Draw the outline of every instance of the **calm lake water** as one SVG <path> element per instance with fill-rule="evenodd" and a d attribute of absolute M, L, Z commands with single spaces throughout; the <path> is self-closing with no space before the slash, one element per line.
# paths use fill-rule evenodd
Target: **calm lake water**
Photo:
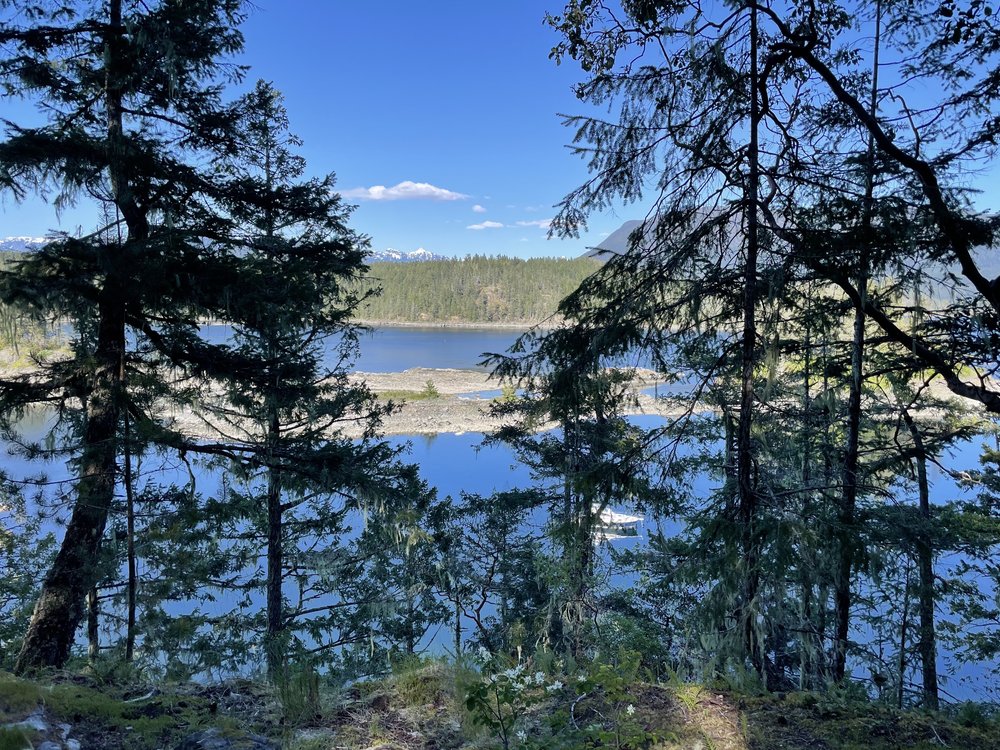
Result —
<path fill-rule="evenodd" d="M 360 354 L 355 370 L 370 372 L 394 372 L 416 367 L 435 368 L 480 369 L 483 352 L 502 352 L 512 345 L 521 332 L 516 330 L 484 328 L 399 327 L 374 330 L 362 337 Z M 481 433 L 449 434 L 431 436 L 397 436 L 390 439 L 393 444 L 409 446 L 408 460 L 418 465 L 425 480 L 437 489 L 440 496 L 457 496 L 463 491 L 489 496 L 493 492 L 528 486 L 531 482 L 530 472 L 517 462 L 512 452 L 504 447 L 483 447 Z M 952 696 L 959 699 L 985 698 L 983 668 L 953 665 L 948 654 L 941 653 L 942 665 L 953 677 L 944 685 Z M 3 461 L 5 470 L 13 476 L 47 473 L 50 481 L 66 480 L 70 475 L 65 465 L 30 463 L 17 456 L 7 455 Z M 933 464 L 930 468 L 933 502 L 945 502 L 966 496 L 947 472 Z M 948 469 L 964 470 L 977 467 L 982 442 L 974 441 L 958 446 L 941 460 Z M 25 426 L 31 434 L 42 435 L 51 417 L 40 411 L 27 416 Z M 218 486 L 218 477 L 199 472 L 199 492 L 211 492 Z M 651 520 L 640 529 L 639 537 L 614 542 L 623 546 L 641 545 L 655 522 Z M 161 481 L 186 481 L 186 469 L 168 469 Z M 222 340 L 228 337 L 228 328 L 212 325 L 207 331 L 211 339 Z M 694 494 L 707 493 L 710 489 L 710 481 L 704 477 L 695 483 Z M 644 427 L 654 427 L 661 419 L 656 417 L 639 417 L 635 420 Z M 616 583 L 628 585 L 630 577 L 623 577 Z M 675 530 L 677 525 L 667 522 L 665 530 Z M 855 636 L 864 641 L 865 633 L 859 631 Z"/>
<path fill-rule="evenodd" d="M 414 368 L 455 369 L 484 369 L 480 364 L 484 353 L 501 353 L 507 350 L 523 331 L 505 328 L 455 328 L 407 326 L 371 329 L 360 337 L 360 355 L 354 364 L 353 370 L 364 372 L 394 372 Z M 213 342 L 225 342 L 231 334 L 230 326 L 214 324 L 202 327 L 202 332 L 206 339 Z"/>
<path fill-rule="evenodd" d="M 373 330 L 362 338 L 360 356 L 355 366 L 356 370 L 364 372 L 393 372 L 411 368 L 460 369 L 483 369 L 480 364 L 483 353 L 501 353 L 506 351 L 523 331 L 516 330 L 489 328 L 459 328 L 386 327 Z"/>

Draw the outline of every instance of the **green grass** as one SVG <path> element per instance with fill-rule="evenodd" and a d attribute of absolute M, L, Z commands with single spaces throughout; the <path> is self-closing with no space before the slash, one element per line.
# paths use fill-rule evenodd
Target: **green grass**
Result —
<path fill-rule="evenodd" d="M 767 695 L 673 680 L 668 684 L 628 683 L 626 701 L 635 705 L 635 720 L 659 740 L 651 746 L 657 750 L 686 750 L 699 745 L 705 750 L 802 750 L 819 747 L 828 750 L 937 750 L 946 744 L 951 750 L 994 750 L 999 747 L 1000 723 L 994 706 L 970 703 L 939 712 L 902 711 L 842 690 Z M 315 711 L 317 691 L 322 693 L 319 713 L 308 714 L 303 735 L 290 725 L 285 727 L 284 746 L 294 750 L 323 750 L 330 747 L 363 748 L 380 743 L 404 743 L 417 734 L 432 747 L 467 750 L 492 746 L 490 733 L 470 720 L 463 698 L 479 673 L 464 661 L 413 658 L 401 660 L 385 678 L 356 683 L 330 695 L 307 669 L 293 687 Z M 206 696 L 216 694 L 190 686 L 159 685 L 159 695 L 129 702 L 123 688 L 63 675 L 53 680 L 24 680 L 0 671 L 0 724 L 20 722 L 42 705 L 51 720 L 79 725 L 93 747 L 106 738 L 115 750 L 155 750 L 172 747 L 190 733 L 213 726 L 226 734 L 243 729 L 262 734 L 274 732 L 281 709 L 278 697 L 263 686 L 250 683 L 239 690 L 262 698 L 239 715 L 213 711 Z M 565 729 L 569 711 L 565 696 L 534 704 L 527 724 L 545 729 L 560 710 L 559 728 Z M 31 729 L 0 727 L 0 750 L 25 750 L 45 739 Z M 613 715 L 606 696 L 599 689 L 574 705 L 577 719 Z"/>
<path fill-rule="evenodd" d="M 175 695 L 166 692 L 146 700 L 125 701 L 120 694 L 73 682 L 54 682 L 50 684 L 17 678 L 7 673 L 0 672 L 0 723 L 12 723 L 22 720 L 40 705 L 55 719 L 71 723 L 85 720 L 112 733 L 128 734 L 132 750 L 157 750 L 163 746 L 164 739 L 177 731 L 189 733 L 200 726 L 215 726 L 224 729 L 237 727 L 230 718 L 213 715 L 206 699 L 197 696 Z M 20 749 L 13 741 L 0 735 L 0 750 L 10 747 Z"/>
<path fill-rule="evenodd" d="M 36 733 L 32 730 L 28 730 L 20 728 L 0 727 L 0 750 L 27 750 L 36 746 L 35 737 Z"/>
<path fill-rule="evenodd" d="M 440 392 L 429 393 L 425 389 L 420 391 L 412 390 L 393 390 L 379 391 L 376 395 L 382 400 L 405 401 L 412 401 L 436 399 L 441 397 Z"/>

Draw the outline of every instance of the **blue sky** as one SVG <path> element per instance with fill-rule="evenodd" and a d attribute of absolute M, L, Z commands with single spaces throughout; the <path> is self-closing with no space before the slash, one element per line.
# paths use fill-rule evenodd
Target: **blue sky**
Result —
<path fill-rule="evenodd" d="M 570 89 L 581 73 L 571 63 L 558 66 L 547 57 L 557 37 L 543 22 L 546 7 L 560 7 L 537 0 L 506 0 L 502 3 L 385 1 L 379 2 L 257 0 L 244 29 L 246 48 L 242 61 L 252 66 L 244 88 L 263 77 L 283 92 L 293 131 L 305 140 L 303 152 L 312 174 L 336 172 L 340 189 L 357 208 L 351 226 L 371 237 L 373 248 L 411 251 L 421 247 L 441 254 L 578 255 L 641 210 L 595 217 L 588 233 L 577 240 L 546 240 L 546 223 L 555 213 L 553 205 L 588 176 L 583 162 L 566 148 L 573 136 L 558 114 L 586 111 Z M 84 210 L 68 210 L 60 217 L 37 200 L 18 206 L 7 197 L 3 199 L 0 235 L 41 235 L 48 229 L 88 228 L 93 222 Z"/>
<path fill-rule="evenodd" d="M 256 0 L 244 30 L 247 48 L 239 61 L 251 66 L 243 90 L 262 77 L 284 93 L 293 131 L 302 138 L 311 174 L 337 173 L 339 188 L 357 208 L 351 226 L 371 237 L 373 248 L 411 251 L 420 248 L 447 255 L 485 254 L 577 256 L 629 219 L 644 217 L 646 206 L 626 206 L 591 218 L 589 231 L 577 240 L 547 239 L 546 226 L 562 196 L 588 179 L 585 163 L 566 148 L 574 135 L 559 115 L 587 113 L 589 109 L 574 97 L 571 87 L 582 75 L 572 60 L 559 67 L 547 57 L 558 36 L 543 23 L 546 9 L 560 11 L 560 0 L 506 0 L 497 3 L 395 0 L 372 3 L 349 0 Z M 0 195 L 0 235 L 43 235 L 48 229 L 89 231 L 96 223 L 91 207 L 57 213 L 36 199 L 20 205 Z M 985 175 L 969 180 L 988 191 L 975 201 L 983 208 L 996 208 L 997 166 L 992 164 Z"/>

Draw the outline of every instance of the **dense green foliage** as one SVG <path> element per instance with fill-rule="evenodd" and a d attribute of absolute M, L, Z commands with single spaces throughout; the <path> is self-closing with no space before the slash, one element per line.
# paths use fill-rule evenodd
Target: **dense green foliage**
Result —
<path fill-rule="evenodd" d="M 942 385 L 996 413 L 997 286 L 985 277 L 972 248 L 992 242 L 995 219 L 974 213 L 954 184 L 971 158 L 995 159 L 998 122 L 981 105 L 998 98 L 993 12 L 976 1 L 959 11 L 950 3 L 632 3 L 620 8 L 579 0 L 548 20 L 563 35 L 552 56 L 581 64 L 580 99 L 595 105 L 610 104 L 614 117 L 571 117 L 579 148 L 594 176 L 565 198 L 553 226 L 572 237 L 590 214 L 622 200 L 648 199 L 656 206 L 622 255 L 611 260 L 560 305 L 566 327 L 525 341 L 500 369 L 521 375 L 530 401 L 548 394 L 535 372 L 592 373 L 629 356 L 653 363 L 663 378 L 683 384 L 671 398 L 677 415 L 642 439 L 643 461 L 659 468 L 663 497 L 649 509 L 680 527 L 623 561 L 645 574 L 632 602 L 594 597 L 594 620 L 610 605 L 657 614 L 674 668 L 742 673 L 769 689 L 842 682 L 861 665 L 880 696 L 902 705 L 910 694 L 910 675 L 921 677 L 920 703 L 937 708 L 936 629 L 949 588 L 936 585 L 942 568 L 961 578 L 956 554 L 980 561 L 975 570 L 992 569 L 986 599 L 995 598 L 1000 519 L 979 507 L 931 506 L 928 468 L 952 443 L 990 425 L 941 395 Z M 917 113 L 903 91 L 930 82 L 947 92 Z M 576 485 L 582 463 L 567 445 L 562 471 L 568 488 Z M 951 600 L 972 620 L 988 619 L 988 605 Z M 600 424 L 614 403 L 588 405 L 586 424 Z M 636 452 L 610 452 L 604 459 L 628 467 Z M 901 70 L 887 73 L 881 55 L 905 59 Z M 559 391 L 571 395 L 578 379 L 568 379 Z M 950 301 L 931 307 L 928 296 Z"/>
<path fill-rule="evenodd" d="M 554 314 L 560 300 L 576 288 L 585 277 L 598 269 L 601 263 L 591 259 L 518 258 L 470 256 L 463 259 L 400 263 L 373 263 L 370 268 L 371 285 L 381 287 L 383 294 L 367 300 L 359 310 L 360 317 L 369 321 L 419 323 L 492 323 L 535 324 L 548 319 Z"/>
<path fill-rule="evenodd" d="M 0 380 L 0 423 L 11 441 L 27 444 L 28 456 L 70 459 L 74 481 L 52 493 L 42 480 L 35 512 L 73 500 L 62 542 L 41 586 L 15 668 L 18 672 L 63 665 L 71 657 L 78 625 L 86 616 L 91 659 L 100 655 L 102 634 L 113 639 L 127 663 L 142 649 L 156 665 L 194 673 L 222 664 L 232 671 L 251 661 L 245 631 L 264 631 L 271 673 L 279 673 L 290 645 L 332 658 L 359 640 L 374 641 L 375 621 L 393 618 L 393 603 L 367 570 L 389 577 L 421 512 L 412 503 L 426 496 L 412 471 L 393 462 L 397 452 L 375 436 L 385 410 L 362 384 L 348 383 L 345 370 L 357 348 L 352 316 L 361 297 L 349 291 L 363 273 L 367 239 L 351 230 L 332 175 L 307 179 L 277 93 L 265 83 L 237 102 L 224 101 L 225 86 L 239 83 L 244 70 L 228 59 L 242 48 L 243 4 L 237 0 L 164 1 L 147 4 L 109 2 L 14 8 L 2 1 L 0 80 L 5 95 L 25 97 L 46 114 L 34 128 L 5 122 L 6 139 L 0 145 L 0 186 L 20 199 L 32 190 L 57 192 L 56 203 L 90 202 L 95 228 L 77 236 L 62 235 L 11 263 L 0 276 L 0 303 L 51 325 L 72 321 L 74 332 L 69 354 Z M 227 461 L 229 471 L 212 496 L 134 471 L 145 457 L 155 464 L 170 454 Z M 235 591 L 246 600 L 265 588 L 268 603 L 265 627 L 256 628 L 254 613 L 202 614 L 196 604 Z M 25 409 L 48 404 L 58 418 L 35 435 L 23 437 Z M 210 441 L 178 428 L 172 416 L 181 411 L 208 425 Z M 233 341 L 210 341 L 200 324 L 221 319 L 233 325 Z M 202 553 L 181 582 L 167 580 L 196 549 Z M 167 601 L 184 600 L 193 611 L 168 617 Z M 143 618 L 154 627 L 139 649 L 136 629 Z M 359 534 L 353 526 L 362 514 L 380 521 Z M 263 539 L 266 581 L 255 575 Z M 344 423 L 360 429 L 360 441 L 341 435 Z M 292 581 L 299 591 L 294 605 L 285 600 Z M 150 591 L 139 591 L 142 562 Z M 350 534 L 350 550 L 333 541 Z M 316 555 L 318 537 L 330 545 Z"/>

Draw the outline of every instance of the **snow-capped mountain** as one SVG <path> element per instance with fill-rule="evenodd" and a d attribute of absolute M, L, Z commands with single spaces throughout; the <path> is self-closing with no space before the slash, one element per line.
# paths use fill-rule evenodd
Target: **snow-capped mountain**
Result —
<path fill-rule="evenodd" d="M 0 238 L 0 252 L 21 252 L 38 250 L 49 241 L 45 238 L 41 237 L 19 236 Z"/>
<path fill-rule="evenodd" d="M 421 248 L 410 252 L 404 252 L 390 248 L 383 250 L 374 250 L 369 253 L 366 259 L 369 262 L 415 262 L 433 260 L 442 260 L 446 257 Z"/>
<path fill-rule="evenodd" d="M 390 248 L 383 250 L 374 250 L 369 253 L 366 260 L 370 262 L 413 262 L 445 259 L 445 257 L 422 248 L 409 252 L 404 252 Z M 50 241 L 43 237 L 17 236 L 10 237 L 0 238 L 0 252 L 22 252 L 38 250 Z"/>

